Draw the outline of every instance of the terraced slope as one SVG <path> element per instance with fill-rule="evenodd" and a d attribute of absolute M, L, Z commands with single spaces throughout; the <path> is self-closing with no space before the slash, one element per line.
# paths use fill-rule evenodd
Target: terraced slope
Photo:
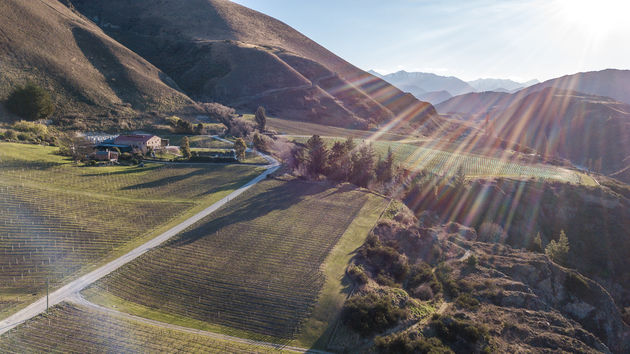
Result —
<path fill-rule="evenodd" d="M 230 328 L 255 335 L 271 336 L 277 340 L 292 339 L 298 334 L 302 323 L 310 314 L 325 280 L 320 266 L 368 199 L 369 194 L 348 185 L 331 189 L 321 185 L 294 180 L 290 181 L 269 180 L 258 184 L 232 204 L 195 225 L 167 244 L 146 254 L 87 289 L 84 293 L 93 300 L 106 303 L 108 299 L 116 303 L 118 308 L 148 316 L 163 319 L 176 316 Z"/>
<path fill-rule="evenodd" d="M 257 170 L 243 166 L 222 166 L 214 167 L 175 165 L 162 166 L 148 164 L 145 168 L 123 167 L 76 167 L 54 154 L 55 149 L 38 146 L 1 143 L 0 148 L 0 318 L 45 292 L 47 279 L 53 289 L 86 267 L 122 251 L 166 224 L 198 208 L 221 198 L 255 175 Z"/>
<path fill-rule="evenodd" d="M 0 337 L 0 352 L 38 353 L 45 352 L 102 352 L 119 353 L 158 352 L 163 353 L 192 352 L 216 353 L 223 352 L 237 353 L 268 352 L 279 352 L 274 349 L 260 346 L 224 340 L 162 327 L 158 327 L 138 321 L 112 315 L 74 304 L 62 303 L 51 310 L 49 314 L 39 316 Z"/>

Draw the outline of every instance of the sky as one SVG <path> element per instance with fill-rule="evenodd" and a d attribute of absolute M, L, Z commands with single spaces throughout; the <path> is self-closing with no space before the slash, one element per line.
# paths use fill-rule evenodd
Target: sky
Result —
<path fill-rule="evenodd" d="M 609 68 L 630 69 L 630 0 L 440 0 L 234 0 L 236 2 L 281 20 L 351 63 L 365 70 L 373 69 L 383 74 L 401 70 L 430 72 L 446 76 L 455 76 L 468 81 L 480 78 L 507 78 L 519 81 L 537 79 L 542 81 L 563 75 Z"/>

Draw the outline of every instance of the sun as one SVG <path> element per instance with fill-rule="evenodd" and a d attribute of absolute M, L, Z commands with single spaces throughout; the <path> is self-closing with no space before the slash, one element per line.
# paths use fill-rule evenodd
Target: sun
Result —
<path fill-rule="evenodd" d="M 556 0 L 555 4 L 560 15 L 564 20 L 578 27 L 585 32 L 595 35 L 604 35 L 612 30 L 627 26 L 630 13 L 630 1 L 626 0 Z"/>

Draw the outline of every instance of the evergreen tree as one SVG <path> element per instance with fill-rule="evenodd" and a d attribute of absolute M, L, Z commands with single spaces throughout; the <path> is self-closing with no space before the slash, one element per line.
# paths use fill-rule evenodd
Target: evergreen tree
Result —
<path fill-rule="evenodd" d="M 345 142 L 336 141 L 333 145 L 330 151 L 328 159 L 328 168 L 329 172 L 328 175 L 331 179 L 339 181 L 347 181 L 349 177 L 350 173 L 350 158 L 349 151 Z"/>
<path fill-rule="evenodd" d="M 542 240 L 540 232 L 539 231 L 533 239 L 530 246 L 530 250 L 534 252 L 542 252 L 543 250 L 542 244 Z"/>
<path fill-rule="evenodd" d="M 549 258 L 550 258 L 555 262 L 562 265 L 566 265 L 568 260 L 568 253 L 570 248 L 568 239 L 566 235 L 564 230 L 561 230 L 559 237 L 557 241 L 553 240 L 549 243 L 545 249 L 545 252 Z"/>
<path fill-rule="evenodd" d="M 266 127 L 266 114 L 265 109 L 261 106 L 259 106 L 256 111 L 255 114 L 255 121 L 260 132 L 264 132 Z"/>
<path fill-rule="evenodd" d="M 307 169 L 309 173 L 315 175 L 322 174 L 326 172 L 326 167 L 328 155 L 328 151 L 326 147 L 324 142 L 319 135 L 313 135 L 306 143 L 308 151 L 308 156 L 307 158 L 308 162 Z"/>
<path fill-rule="evenodd" d="M 189 142 L 189 138 L 186 136 L 185 136 L 182 141 L 182 143 L 180 147 L 180 150 L 182 154 L 185 159 L 190 159 L 192 156 Z"/>
<path fill-rule="evenodd" d="M 373 177 L 374 169 L 374 151 L 371 144 L 362 144 L 358 151 L 354 152 L 351 159 L 352 163 L 352 167 L 350 181 L 355 184 L 362 187 L 367 187 Z"/>
<path fill-rule="evenodd" d="M 49 93 L 39 86 L 31 82 L 30 82 L 23 86 L 16 88 L 8 97 L 6 105 L 8 110 L 26 120 L 31 120 L 44 119 L 50 117 L 54 111 L 54 105 Z"/>
<path fill-rule="evenodd" d="M 394 161 L 393 152 L 389 146 L 387 155 L 385 159 L 378 162 L 376 169 L 376 173 L 377 181 L 381 183 L 385 183 L 391 181 L 393 177 L 393 167 Z"/>
<path fill-rule="evenodd" d="M 247 146 L 243 138 L 237 138 L 234 144 L 234 148 L 236 155 L 238 159 L 242 159 L 245 157 L 245 153 L 247 149 Z"/>
<path fill-rule="evenodd" d="M 460 188 L 464 187 L 466 184 L 466 177 L 462 166 L 460 165 L 458 168 L 453 180 L 455 187 L 459 189 Z"/>

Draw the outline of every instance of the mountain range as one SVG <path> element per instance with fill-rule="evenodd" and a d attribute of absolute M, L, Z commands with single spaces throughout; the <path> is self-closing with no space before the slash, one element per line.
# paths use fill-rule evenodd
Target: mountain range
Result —
<path fill-rule="evenodd" d="M 432 106 L 355 67 L 280 21 L 227 0 L 167 0 L 158 2 L 142 0 L 131 3 L 122 0 L 104 1 L 65 0 L 65 6 L 54 0 L 27 3 L 13 0 L 2 3 L 3 20 L 0 24 L 0 55 L 11 59 L 9 69 L 0 74 L 0 99 L 7 96 L 9 88 L 30 79 L 52 89 L 61 103 L 60 114 L 71 113 L 77 101 L 94 112 L 122 114 L 151 109 L 163 112 L 173 112 L 200 102 L 217 102 L 246 111 L 252 111 L 263 105 L 270 114 L 287 118 L 347 127 L 364 128 L 397 120 L 399 126 L 409 130 L 435 130 L 439 125 L 437 114 Z M 46 34 L 37 39 L 22 34 L 35 28 Z"/>
<path fill-rule="evenodd" d="M 537 79 L 521 83 L 506 79 L 479 79 L 467 82 L 456 77 L 450 76 L 446 77 L 431 73 L 399 71 L 398 72 L 382 75 L 372 69 L 368 72 L 381 78 L 404 91 L 411 93 L 418 99 L 429 102 L 435 105 L 445 101 L 452 97 L 473 92 L 483 92 L 487 91 L 502 92 L 514 92 L 527 87 L 538 83 Z"/>

